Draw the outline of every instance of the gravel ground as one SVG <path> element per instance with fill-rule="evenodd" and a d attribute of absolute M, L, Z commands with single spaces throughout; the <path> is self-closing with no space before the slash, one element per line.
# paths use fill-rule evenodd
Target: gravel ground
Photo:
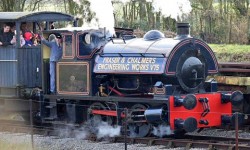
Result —
<path fill-rule="evenodd" d="M 233 130 L 228 130 L 228 131 L 221 129 L 210 129 L 208 128 L 203 130 L 199 133 L 195 132 L 189 134 L 193 135 L 191 134 L 196 135 L 207 135 L 214 136 L 229 137 L 233 137 L 234 139 L 235 135 L 235 131 Z M 238 130 L 238 137 L 241 138 L 250 138 L 250 135 L 249 131 Z"/>
<path fill-rule="evenodd" d="M 92 141 L 84 140 L 86 136 L 85 134 L 80 135 L 79 133 L 84 133 L 84 132 L 77 130 L 78 136 L 74 136 L 74 138 L 69 138 L 69 133 L 58 130 L 62 134 L 58 136 L 47 136 L 35 135 L 33 136 L 34 146 L 34 150 L 124 150 L 125 148 L 124 143 L 111 143 L 107 141 L 96 142 Z M 18 133 L 0 132 L 0 150 L 32 150 L 31 141 L 31 135 L 22 133 Z M 235 137 L 235 131 L 231 130 L 226 131 L 218 129 L 205 129 L 199 133 L 196 132 L 188 134 L 209 135 L 214 136 L 231 137 Z M 127 144 L 127 150 L 170 150 L 162 146 L 149 146 L 141 144 Z M 245 131 L 239 130 L 239 137 L 244 138 L 250 138 L 250 133 Z M 183 150 L 186 148 L 173 148 L 171 150 Z M 203 150 L 205 149 L 198 149 L 192 150 Z M 113 133 L 116 130 L 112 130 Z"/>
<path fill-rule="evenodd" d="M 34 149 L 37 150 L 124 150 L 124 143 L 117 143 L 111 144 L 108 142 L 96 142 L 74 138 L 61 138 L 53 136 L 46 136 L 46 137 L 38 135 L 34 135 Z M 31 135 L 20 133 L 14 133 L 0 132 L 0 149 L 3 150 L 32 150 L 31 141 Z M 150 146 L 139 144 L 128 144 L 127 150 L 161 150 L 165 149 L 168 150 L 163 146 Z M 184 148 L 173 148 L 170 150 L 184 150 Z M 192 149 L 195 150 L 199 150 L 197 149 Z"/>

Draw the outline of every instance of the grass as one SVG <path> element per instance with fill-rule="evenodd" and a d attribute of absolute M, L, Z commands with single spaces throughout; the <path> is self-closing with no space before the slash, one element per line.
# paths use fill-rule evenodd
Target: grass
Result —
<path fill-rule="evenodd" d="M 219 62 L 250 62 L 250 45 L 244 45 L 224 44 L 209 44 L 209 45 L 215 53 L 216 56 Z"/>

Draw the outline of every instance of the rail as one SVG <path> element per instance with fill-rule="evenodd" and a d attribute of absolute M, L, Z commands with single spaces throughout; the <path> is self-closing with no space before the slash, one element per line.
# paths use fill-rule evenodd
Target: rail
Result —
<path fill-rule="evenodd" d="M 238 62 L 240 63 L 232 62 L 219 62 L 219 72 L 221 73 L 228 72 L 243 73 L 250 73 L 250 62 Z"/>

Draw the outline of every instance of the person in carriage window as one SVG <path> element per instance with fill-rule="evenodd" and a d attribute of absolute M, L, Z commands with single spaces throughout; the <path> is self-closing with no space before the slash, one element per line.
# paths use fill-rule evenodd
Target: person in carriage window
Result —
<path fill-rule="evenodd" d="M 51 51 L 50 54 L 50 90 L 51 94 L 55 94 L 56 93 L 55 76 L 56 66 L 56 62 L 61 59 L 62 55 L 62 37 L 59 33 L 55 33 L 55 38 L 56 36 L 55 40 L 49 41 L 47 40 L 41 35 L 42 44 L 44 44 L 49 47 Z"/>
<path fill-rule="evenodd" d="M 20 47 L 24 46 L 26 42 L 23 36 L 22 31 L 20 31 Z M 11 44 L 15 45 L 17 41 L 16 36 L 17 35 L 14 35 L 12 41 L 11 39 Z"/>
<path fill-rule="evenodd" d="M 3 30 L 0 31 L 0 46 L 5 46 L 13 44 L 11 42 L 11 41 L 13 38 L 14 34 L 15 33 L 11 32 L 11 25 L 7 24 L 4 24 Z"/>
<path fill-rule="evenodd" d="M 33 36 L 34 35 L 30 32 L 26 32 L 24 33 L 25 45 L 28 46 L 32 46 L 33 44 L 32 40 Z"/>

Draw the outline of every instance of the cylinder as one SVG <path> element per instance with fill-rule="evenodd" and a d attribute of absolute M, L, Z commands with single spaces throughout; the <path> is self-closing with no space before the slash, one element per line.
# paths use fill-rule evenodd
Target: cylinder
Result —
<path fill-rule="evenodd" d="M 147 121 L 148 122 L 154 124 L 161 124 L 159 123 L 167 122 L 168 121 L 168 117 L 167 106 L 165 106 L 161 108 L 150 108 L 146 110 L 144 114 Z"/>

